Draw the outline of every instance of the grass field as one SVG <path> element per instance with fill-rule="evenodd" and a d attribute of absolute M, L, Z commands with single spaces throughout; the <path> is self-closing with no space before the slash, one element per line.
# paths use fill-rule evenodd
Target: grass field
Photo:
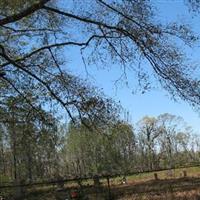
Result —
<path fill-rule="evenodd" d="M 133 175 L 127 177 L 127 183 L 122 185 L 122 177 L 118 177 L 110 179 L 110 199 L 127 200 L 179 200 L 200 200 L 200 167 L 191 167 L 189 168 L 184 168 L 173 170 L 171 174 L 168 170 L 163 171 L 144 173 L 137 174 Z M 59 190 L 56 185 L 52 186 L 35 187 L 26 189 L 27 194 L 24 199 L 29 200 L 36 200 L 40 199 L 45 200 L 64 200 L 68 199 L 70 191 L 74 190 L 78 188 L 78 183 L 69 183 L 65 184 L 63 188 Z M 93 180 L 84 181 L 82 191 L 89 199 L 100 200 L 108 199 L 109 193 L 106 178 L 100 181 L 102 183 L 100 187 L 93 187 Z M 159 180 L 155 180 L 154 173 L 157 173 L 158 179 Z M 188 176 L 184 177 L 184 172 L 185 170 Z M 10 196 L 9 200 L 13 198 Z"/>

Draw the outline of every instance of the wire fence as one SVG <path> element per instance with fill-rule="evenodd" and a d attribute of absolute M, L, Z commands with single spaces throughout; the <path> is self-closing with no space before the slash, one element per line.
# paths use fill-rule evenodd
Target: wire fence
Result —
<path fill-rule="evenodd" d="M 108 174 L 104 174 L 92 176 L 87 176 L 68 178 L 61 178 L 53 180 L 49 180 L 37 182 L 28 183 L 16 182 L 0 182 L 0 190 L 8 188 L 23 187 L 43 186 L 55 185 L 59 185 L 70 183 L 76 183 L 79 185 L 84 181 L 92 180 L 95 184 L 95 180 L 102 180 L 102 179 L 106 180 L 109 185 L 110 178 L 111 179 L 121 177 L 138 175 L 146 173 L 153 173 L 165 171 L 170 170 L 182 169 L 187 168 L 196 167 L 200 167 L 200 163 L 194 163 L 196 164 L 192 164 L 176 167 L 151 170 L 136 171 L 129 173 L 122 173 Z"/>

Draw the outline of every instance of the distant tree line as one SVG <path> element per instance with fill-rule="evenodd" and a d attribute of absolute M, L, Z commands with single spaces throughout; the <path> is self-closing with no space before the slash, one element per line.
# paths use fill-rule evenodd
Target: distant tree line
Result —
<path fill-rule="evenodd" d="M 90 132 L 81 125 L 76 126 L 70 125 L 67 132 L 61 158 L 63 165 L 62 170 L 63 175 L 71 174 L 77 176 L 101 174 L 124 174 L 136 172 L 149 171 L 163 169 L 170 169 L 188 165 L 200 163 L 200 137 L 194 133 L 191 127 L 187 126 L 182 118 L 167 113 L 154 117 L 145 116 L 134 126 L 125 121 L 118 121 L 112 126 L 105 130 L 99 130 L 95 132 Z"/>
<path fill-rule="evenodd" d="M 41 118 L 35 117 L 35 112 L 31 110 L 30 105 L 25 103 L 22 107 L 23 99 L 19 98 L 10 99 L 6 103 L 5 110 L 0 111 L 6 113 L 6 116 L 0 124 L 0 183 L 8 182 L 12 181 L 16 182 L 32 182 L 40 180 L 58 179 L 62 177 L 78 177 L 111 174 L 123 174 L 146 171 L 175 168 L 200 162 L 200 137 L 194 134 L 192 128 L 187 126 L 182 118 L 169 114 L 163 114 L 157 117 L 153 117 L 145 116 L 134 126 L 127 122 L 122 120 L 115 120 L 106 127 L 101 124 L 93 129 L 89 129 L 77 118 L 76 123 L 70 122 L 64 125 L 49 113 L 41 109 Z M 43 118 L 48 119 L 46 122 Z"/>

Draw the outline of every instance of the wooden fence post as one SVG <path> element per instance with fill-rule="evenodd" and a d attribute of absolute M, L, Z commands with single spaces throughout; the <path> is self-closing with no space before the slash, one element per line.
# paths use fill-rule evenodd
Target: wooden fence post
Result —
<path fill-rule="evenodd" d="M 186 177 L 187 177 L 187 171 L 185 169 L 183 172 L 183 176 Z"/>
<path fill-rule="evenodd" d="M 158 174 L 156 173 L 154 173 L 154 176 L 155 180 L 158 180 Z"/>
<path fill-rule="evenodd" d="M 110 183 L 110 177 L 108 176 L 105 178 L 107 179 L 108 191 L 108 199 L 111 200 L 111 196 Z"/>

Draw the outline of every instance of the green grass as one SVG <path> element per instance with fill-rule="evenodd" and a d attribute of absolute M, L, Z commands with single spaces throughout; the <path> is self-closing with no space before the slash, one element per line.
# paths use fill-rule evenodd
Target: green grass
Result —
<path fill-rule="evenodd" d="M 127 181 L 131 183 L 143 182 L 154 179 L 154 173 L 157 173 L 159 179 L 164 179 L 179 178 L 183 177 L 183 171 L 186 171 L 188 177 L 195 177 L 200 176 L 200 167 L 190 167 L 186 168 L 183 168 L 172 170 L 173 174 L 171 177 L 166 174 L 168 174 L 168 170 L 159 171 L 153 172 L 148 172 L 140 173 L 128 176 L 127 177 Z M 121 177 L 117 177 L 113 178 L 110 179 L 110 184 L 113 185 L 117 185 L 121 184 L 122 180 L 122 175 Z M 93 185 L 93 181 L 92 179 L 90 180 L 86 180 L 81 183 L 84 185 Z M 77 183 L 73 182 L 71 182 L 67 184 L 64 185 L 67 186 L 77 186 Z M 102 185 L 107 185 L 107 181 L 108 180 L 104 179 L 99 180 L 101 181 Z"/>
<path fill-rule="evenodd" d="M 183 168 L 172 170 L 173 173 L 171 177 L 167 175 L 168 171 L 168 170 L 153 172 L 146 172 L 129 176 L 126 178 L 130 181 L 145 181 L 154 179 L 154 173 L 157 173 L 159 179 L 163 179 L 178 178 L 183 177 L 183 171 L 185 171 L 187 172 L 187 176 L 191 177 L 195 177 L 200 176 L 200 167 L 189 167 L 187 168 Z"/>

